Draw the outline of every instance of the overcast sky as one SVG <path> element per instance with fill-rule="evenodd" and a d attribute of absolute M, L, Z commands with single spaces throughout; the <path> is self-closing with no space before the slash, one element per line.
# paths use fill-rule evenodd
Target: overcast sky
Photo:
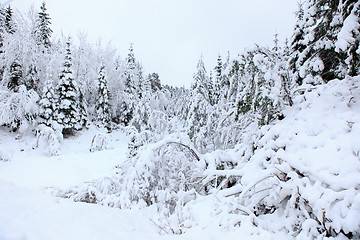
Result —
<path fill-rule="evenodd" d="M 46 4 L 51 18 L 55 37 L 62 31 L 75 37 L 79 29 L 87 32 L 89 41 L 94 43 L 100 38 L 105 42 L 111 41 L 121 56 L 126 57 L 130 43 L 134 43 L 135 56 L 143 65 L 145 72 L 158 72 L 163 83 L 179 86 L 189 87 L 199 58 L 202 54 L 208 68 L 213 68 L 220 53 L 224 59 L 228 50 L 234 56 L 246 47 L 251 47 L 256 43 L 263 45 L 272 46 L 273 36 L 276 31 L 281 41 L 290 36 L 294 25 L 294 13 L 297 7 L 297 0 L 173 0 L 47 0 Z M 33 5 L 38 12 L 42 0 L 13 0 L 11 5 L 24 13 Z"/>

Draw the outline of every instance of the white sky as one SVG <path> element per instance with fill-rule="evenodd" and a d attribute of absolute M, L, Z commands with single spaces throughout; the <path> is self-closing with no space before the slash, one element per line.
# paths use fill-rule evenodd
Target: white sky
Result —
<path fill-rule="evenodd" d="M 286 37 L 290 37 L 294 24 L 294 13 L 297 7 L 297 0 L 141 0 L 46 0 L 48 11 L 52 20 L 52 28 L 57 36 L 62 31 L 75 37 L 78 30 L 83 30 L 88 33 L 88 40 L 95 43 L 100 37 L 105 42 L 111 41 L 122 57 L 126 57 L 130 43 L 134 43 L 135 56 L 142 64 L 146 73 L 158 72 L 162 83 L 179 86 L 190 86 L 197 62 L 202 53 L 209 71 L 215 65 L 218 54 L 222 55 L 224 60 L 228 50 L 234 56 L 240 52 L 246 47 L 250 47 L 256 44 L 272 46 L 273 36 L 275 32 L 279 33 L 280 40 L 284 41 Z M 32 4 L 38 12 L 42 0 L 14 0 L 10 5 L 25 13 Z"/>

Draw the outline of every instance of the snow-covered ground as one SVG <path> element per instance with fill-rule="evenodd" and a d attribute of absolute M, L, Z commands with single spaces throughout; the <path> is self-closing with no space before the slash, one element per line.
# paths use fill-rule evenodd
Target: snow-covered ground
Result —
<path fill-rule="evenodd" d="M 183 235 L 161 235 L 160 230 L 151 220 L 154 215 L 154 208 L 136 209 L 120 209 L 86 203 L 77 202 L 67 199 L 57 198 L 49 194 L 46 189 L 50 187 L 65 189 L 107 176 L 113 175 L 114 167 L 122 162 L 126 157 L 127 140 L 124 134 L 120 132 L 112 133 L 111 149 L 93 153 L 89 151 L 92 138 L 95 134 L 94 129 L 82 132 L 78 136 L 63 140 L 62 151 L 59 156 L 48 157 L 38 149 L 32 149 L 36 141 L 35 137 L 28 135 L 21 137 L 17 134 L 11 133 L 5 128 L 0 128 L 0 152 L 6 161 L 0 161 L 0 240 L 72 240 L 87 239 L 85 240 L 154 239 L 217 239 L 224 236 L 228 239 L 238 239 L 239 235 L 244 239 L 271 239 L 270 235 L 263 231 L 249 231 L 249 228 L 240 228 L 235 231 L 225 232 L 216 226 L 216 223 L 211 224 L 211 219 L 206 217 L 212 214 L 200 207 L 196 213 L 204 219 L 202 226 L 195 227 Z"/>

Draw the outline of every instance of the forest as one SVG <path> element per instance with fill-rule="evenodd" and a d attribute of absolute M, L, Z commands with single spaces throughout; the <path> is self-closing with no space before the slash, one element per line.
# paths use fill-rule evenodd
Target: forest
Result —
<path fill-rule="evenodd" d="M 26 14 L 15 13 L 10 4 L 0 10 L 0 129 L 19 138 L 31 136 L 34 143 L 31 149 L 50 159 L 62 155 L 65 142 L 91 131 L 91 144 L 87 149 L 92 155 L 110 149 L 113 134 L 120 132 L 127 137 L 126 159 L 115 166 L 111 175 L 65 188 L 47 188 L 46 193 L 57 197 L 122 209 L 155 208 L 157 216 L 151 220 L 163 235 L 183 235 L 195 226 L 203 226 L 196 214 L 199 209 L 206 209 L 220 228 L 228 230 L 244 227 L 278 234 L 279 239 L 360 239 L 360 143 L 360 2 L 356 0 L 306 0 L 299 2 L 293 34 L 283 43 L 274 35 L 273 47 L 255 44 L 252 48 L 218 57 L 216 66 L 207 70 L 203 58 L 199 59 L 190 88 L 163 85 L 158 72 L 145 73 L 141 64 L 136 57 L 136 45 L 129 44 L 128 56 L 119 56 L 115 48 L 109 45 L 93 44 L 88 42 L 86 35 L 52 37 L 51 20 L 44 2 L 37 11 Z M 5 148 L 0 148 L 0 168 L 12 161 Z"/>

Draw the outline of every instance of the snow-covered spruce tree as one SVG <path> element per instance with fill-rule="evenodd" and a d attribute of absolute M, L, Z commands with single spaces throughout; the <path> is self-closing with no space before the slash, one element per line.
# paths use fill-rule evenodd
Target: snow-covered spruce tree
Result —
<path fill-rule="evenodd" d="M 8 82 L 8 88 L 16 92 L 21 84 L 23 84 L 23 77 L 22 66 L 19 61 L 18 59 L 14 59 L 10 67 L 10 71 L 9 72 L 10 74 Z"/>
<path fill-rule="evenodd" d="M 37 91 L 39 82 L 40 81 L 38 75 L 36 66 L 30 66 L 26 76 L 25 77 L 25 83 L 24 83 L 27 89 L 28 90 L 32 89 L 36 91 Z"/>
<path fill-rule="evenodd" d="M 49 127 L 53 127 L 54 123 L 55 121 L 56 123 L 56 114 L 58 111 L 57 99 L 56 98 L 54 89 L 51 82 L 49 81 L 48 80 L 43 90 L 43 94 L 41 100 L 39 101 L 40 111 L 40 115 L 39 113 L 40 120 L 39 122 Z"/>
<path fill-rule="evenodd" d="M 214 84 L 212 83 L 210 78 L 207 73 L 204 62 L 203 61 L 203 57 L 201 56 L 198 62 L 197 67 L 197 71 L 194 76 L 194 82 L 192 88 L 197 90 L 209 104 L 214 105 L 217 99 L 216 93 L 214 91 Z"/>
<path fill-rule="evenodd" d="M 133 117 L 131 120 L 131 125 L 135 127 L 140 133 L 144 130 L 148 130 L 148 124 L 151 113 L 150 105 L 149 105 L 151 98 L 152 94 L 151 89 L 151 85 L 149 79 L 146 79 L 142 80 L 142 92 L 141 96 L 138 101 L 138 103 L 134 105 Z"/>
<path fill-rule="evenodd" d="M 45 2 L 43 2 L 40 8 L 40 12 L 38 14 L 37 25 L 35 30 L 35 34 L 37 42 L 40 46 L 40 44 L 44 46 L 45 48 L 49 48 L 51 45 L 51 43 L 50 39 L 53 31 L 50 27 L 50 23 L 51 24 L 49 15 L 47 12 L 46 6 Z"/>
<path fill-rule="evenodd" d="M 219 102 L 220 98 L 221 90 L 221 86 L 223 75 L 223 65 L 221 55 L 219 55 L 217 60 L 217 64 L 214 69 L 215 76 L 213 82 L 214 80 L 213 87 L 213 94 L 214 102 L 215 104 Z"/>
<path fill-rule="evenodd" d="M 317 84 L 329 81 L 336 78 L 343 79 L 347 74 L 354 75 L 358 74 L 357 66 L 359 65 L 359 25 L 360 20 L 359 5 L 358 1 L 346 0 L 332 1 L 312 0 L 308 0 L 303 3 L 303 8 L 298 11 L 298 19 L 292 41 L 292 48 L 293 52 L 290 65 L 299 85 L 303 83 L 308 84 Z"/>
<path fill-rule="evenodd" d="M 129 125 L 130 122 L 133 117 L 134 109 L 135 105 L 135 101 L 134 88 L 130 76 L 127 76 L 125 82 L 125 88 L 120 110 L 120 123 L 124 124 L 125 126 Z"/>
<path fill-rule="evenodd" d="M 129 125 L 132 119 L 134 114 L 135 108 L 142 96 L 142 73 L 140 64 L 137 63 L 134 54 L 134 50 L 131 44 L 128 55 L 126 59 L 126 68 L 124 73 L 125 81 L 124 92 L 124 96 L 120 111 L 121 111 L 120 122 L 127 126 Z"/>
<path fill-rule="evenodd" d="M 340 14 L 339 12 L 338 16 L 342 21 L 342 27 L 337 37 L 337 40 L 335 44 L 337 52 L 342 52 L 347 55 L 345 61 L 347 68 L 347 74 L 351 76 L 356 76 L 360 74 L 360 2 L 351 0 L 343 0 L 339 7 Z"/>
<path fill-rule="evenodd" d="M 231 69 L 230 60 L 230 54 L 229 51 L 225 62 L 224 63 L 220 72 L 221 74 L 220 80 L 219 95 L 219 100 L 224 106 L 227 110 L 226 102 L 227 103 L 229 95 L 230 87 L 229 73 Z"/>
<path fill-rule="evenodd" d="M 166 85 L 165 84 L 164 88 L 169 94 L 167 108 L 166 106 L 166 111 L 167 115 L 171 118 L 176 118 L 180 120 L 183 124 L 181 125 L 185 125 L 185 122 L 189 114 L 189 110 L 190 106 L 189 101 L 191 94 L 191 90 L 187 89 L 183 87 L 179 88 L 177 87 L 173 87 Z"/>
<path fill-rule="evenodd" d="M 302 78 L 300 78 L 298 68 L 298 63 L 300 56 L 301 53 L 305 50 L 306 46 L 304 40 L 305 35 L 305 31 L 309 31 L 309 29 L 305 29 L 303 21 L 304 21 L 304 14 L 303 3 L 299 1 L 298 6 L 298 10 L 296 13 L 297 18 L 296 19 L 296 23 L 292 37 L 290 51 L 292 52 L 290 60 L 289 59 L 290 64 L 290 68 L 292 71 L 295 82 L 297 82 L 300 86 L 302 83 Z"/>
<path fill-rule="evenodd" d="M 110 132 L 111 129 L 111 110 L 110 101 L 110 94 L 108 90 L 107 82 L 107 78 L 104 65 L 102 66 L 99 73 L 98 84 L 98 97 L 95 108 L 96 118 L 96 120 L 100 126 L 106 127 Z"/>
<path fill-rule="evenodd" d="M 244 115 L 256 119 L 259 125 L 264 125 L 281 115 L 280 112 L 283 104 L 287 104 L 291 105 L 291 99 L 287 90 L 288 84 L 287 82 L 289 77 L 285 64 L 280 55 L 278 55 L 267 48 L 257 46 L 254 50 L 248 51 L 241 56 L 241 71 L 242 73 L 240 85 L 244 86 L 238 94 L 237 99 L 237 111 L 235 117 L 236 120 L 240 120 Z"/>
<path fill-rule="evenodd" d="M 236 101 L 237 97 L 237 93 L 240 91 L 239 88 L 243 89 L 244 86 L 239 84 L 243 83 L 240 80 L 241 74 L 240 69 L 240 65 L 239 60 L 235 59 L 234 59 L 231 64 L 230 69 L 228 76 L 230 85 L 229 87 L 228 98 L 228 102 L 234 104 Z"/>
<path fill-rule="evenodd" d="M 75 85 L 74 78 L 72 72 L 72 66 L 71 49 L 70 51 L 71 44 L 69 39 L 66 44 L 66 50 L 65 59 L 63 65 L 63 69 L 60 75 L 60 81 L 57 90 L 58 98 L 57 121 L 63 128 L 62 132 L 65 136 L 71 134 L 76 130 L 80 130 L 84 125 L 83 119 L 86 118 L 82 114 L 80 107 L 79 98 L 79 93 L 78 89 Z"/>
<path fill-rule="evenodd" d="M 3 27 L 6 33 L 11 34 L 13 34 L 15 31 L 15 24 L 13 20 L 13 10 L 9 4 L 8 7 L 2 10 L 2 15 L 3 15 L 2 19 L 3 23 L 1 24 Z"/>
<path fill-rule="evenodd" d="M 79 105 L 80 115 L 80 124 L 83 128 L 84 127 L 88 128 L 89 124 L 88 119 L 88 107 L 86 99 L 85 99 L 83 91 L 82 92 L 81 88 L 77 87 L 78 97 L 77 95 Z"/>
<path fill-rule="evenodd" d="M 204 97 L 201 92 L 201 87 L 195 82 L 192 87 L 191 95 L 190 99 L 191 99 L 189 110 L 189 114 L 187 118 L 187 132 L 190 138 L 195 145 L 199 151 L 204 152 L 207 150 L 207 143 L 206 143 L 209 138 L 206 126 L 208 122 L 209 110 L 210 105 Z"/>
<path fill-rule="evenodd" d="M 150 83 L 152 92 L 156 92 L 162 89 L 161 83 L 159 77 L 160 76 L 156 73 L 152 73 L 148 75 L 148 80 Z"/>

